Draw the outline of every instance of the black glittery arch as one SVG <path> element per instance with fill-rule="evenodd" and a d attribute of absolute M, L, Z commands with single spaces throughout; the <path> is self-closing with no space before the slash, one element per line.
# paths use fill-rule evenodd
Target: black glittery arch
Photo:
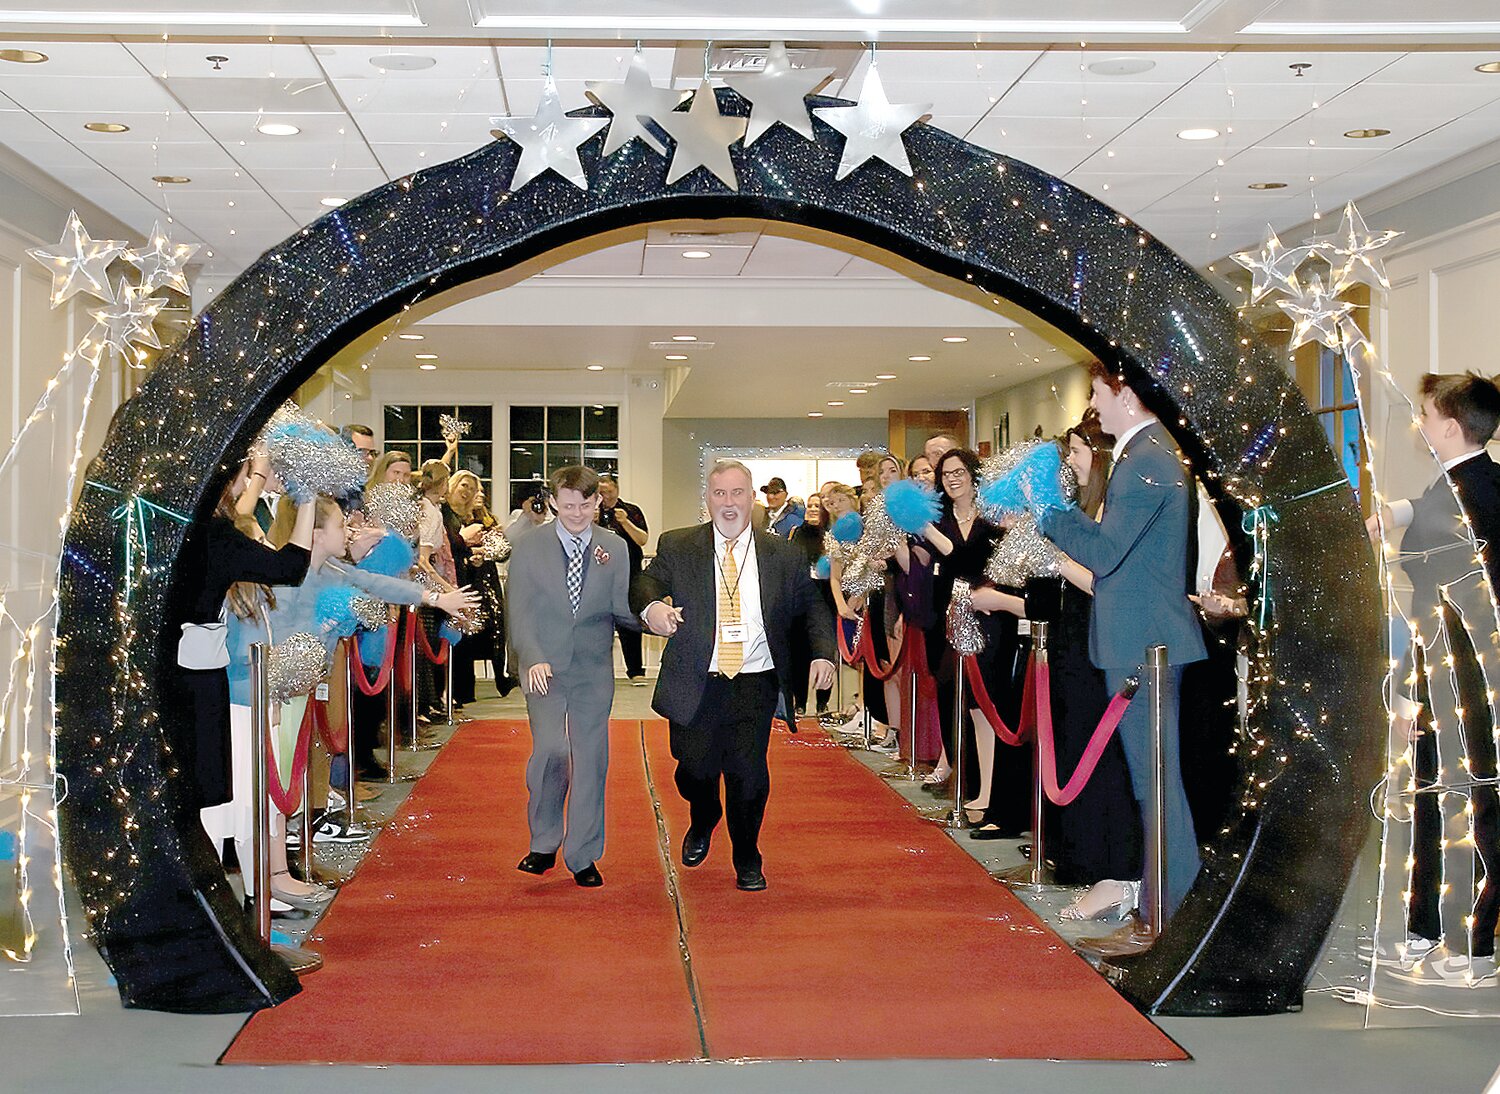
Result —
<path fill-rule="evenodd" d="M 1057 178 L 924 125 L 907 133 L 915 180 L 873 160 L 835 183 L 842 139 L 819 121 L 812 143 L 779 126 L 734 157 L 741 189 L 734 194 L 701 169 L 668 188 L 666 161 L 634 141 L 601 165 L 602 133 L 581 147 L 591 187 L 584 193 L 549 172 L 514 194 L 506 189 L 519 149 L 503 140 L 350 201 L 268 252 L 208 306 L 114 419 L 67 536 L 58 688 L 59 764 L 70 789 L 62 810 L 66 861 L 127 1005 L 190 1011 L 239 1011 L 276 1003 L 298 990 L 289 971 L 260 947 L 227 887 L 194 816 L 181 812 L 181 778 L 171 773 L 167 723 L 182 716 L 171 686 L 172 635 L 162 634 L 186 526 L 143 506 L 127 520 L 117 490 L 185 515 L 206 515 L 233 463 L 272 410 L 350 339 L 416 301 L 611 229 L 665 220 L 755 217 L 798 223 L 880 247 L 1030 310 L 1122 370 L 1166 421 L 1228 511 L 1268 504 L 1276 685 L 1241 755 L 1250 770 L 1242 807 L 1210 847 L 1198 883 L 1153 951 L 1129 963 L 1121 987 L 1144 1008 L 1168 1014 L 1258 1014 L 1296 1007 L 1369 826 L 1365 795 L 1379 773 L 1383 737 L 1381 619 L 1374 563 L 1355 500 L 1319 425 L 1283 368 L 1284 350 L 1256 344 L 1226 301 L 1187 264 L 1124 217 Z M 725 112 L 748 112 L 735 93 L 718 92 Z M 134 568 L 131 601 L 123 599 L 127 564 Z"/>

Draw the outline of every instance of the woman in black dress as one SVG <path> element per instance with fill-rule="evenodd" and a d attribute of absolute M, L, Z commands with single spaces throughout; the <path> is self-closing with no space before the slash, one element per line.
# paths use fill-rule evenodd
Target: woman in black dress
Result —
<path fill-rule="evenodd" d="M 803 522 L 790 531 L 789 541 L 802 549 L 815 582 L 832 616 L 835 611 L 829 580 L 816 577 L 817 562 L 824 554 L 827 531 L 820 494 L 813 494 L 807 498 Z M 798 714 L 807 713 L 812 650 L 803 627 L 793 627 L 791 634 L 791 655 L 793 663 L 793 692 Z M 816 715 L 827 714 L 832 688 L 816 691 Z"/>

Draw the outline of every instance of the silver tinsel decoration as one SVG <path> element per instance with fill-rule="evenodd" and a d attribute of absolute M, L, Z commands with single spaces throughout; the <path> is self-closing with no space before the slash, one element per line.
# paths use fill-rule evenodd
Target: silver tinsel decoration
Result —
<path fill-rule="evenodd" d="M 473 550 L 485 561 L 500 563 L 509 559 L 512 549 L 512 544 L 499 527 L 484 529 L 480 545 Z"/>
<path fill-rule="evenodd" d="M 301 504 L 321 494 L 340 499 L 357 491 L 364 485 L 367 469 L 359 453 L 333 433 L 293 408 L 284 419 L 271 425 L 262 436 L 273 470 L 285 485 L 288 495 Z M 284 406 L 278 415 L 288 410 Z"/>
<path fill-rule="evenodd" d="M 840 584 L 845 597 L 866 596 L 884 587 L 885 581 L 884 571 L 875 568 L 870 557 L 857 551 L 857 543 L 845 559 Z"/>
<path fill-rule="evenodd" d="M 972 589 L 969 583 L 962 579 L 955 579 L 947 614 L 947 626 L 950 646 L 959 654 L 976 655 L 984 650 L 985 640 L 972 605 Z"/>
<path fill-rule="evenodd" d="M 442 414 L 439 418 L 440 435 L 445 439 L 453 437 L 461 438 L 468 435 L 472 428 L 471 423 L 463 420 L 452 414 Z"/>
<path fill-rule="evenodd" d="M 411 542 L 417 540 L 421 507 L 418 495 L 408 486 L 397 483 L 378 483 L 364 491 L 364 511 L 369 518 L 388 530 Z"/>
<path fill-rule="evenodd" d="M 273 646 L 269 654 L 267 666 L 271 704 L 280 704 L 296 696 L 310 693 L 326 676 L 328 669 L 328 654 L 321 640 L 313 634 L 299 631 Z"/>
<path fill-rule="evenodd" d="M 862 511 L 863 531 L 857 547 L 870 558 L 888 558 L 906 539 L 905 533 L 895 526 L 888 513 L 884 498 L 879 494 L 872 494 L 865 498 Z"/>
<path fill-rule="evenodd" d="M 360 627 L 366 630 L 377 630 L 388 623 L 388 608 L 385 602 L 369 595 L 358 595 L 351 602 L 351 610 Z"/>
<path fill-rule="evenodd" d="M 1060 572 L 1061 555 L 1057 548 L 1041 534 L 1032 515 L 1026 513 L 1012 519 L 1011 525 L 997 545 L 986 566 L 985 575 L 997 584 L 1015 587 L 1023 586 L 1028 577 L 1057 576 Z"/>
<path fill-rule="evenodd" d="M 475 609 L 458 613 L 450 618 L 455 627 L 465 636 L 470 636 L 480 633 L 484 628 L 484 614 L 482 609 L 476 607 Z"/>

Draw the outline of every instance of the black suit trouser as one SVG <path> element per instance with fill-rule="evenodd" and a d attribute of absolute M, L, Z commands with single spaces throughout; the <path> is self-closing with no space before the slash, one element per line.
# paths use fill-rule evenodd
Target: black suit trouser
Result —
<path fill-rule="evenodd" d="M 711 832 L 723 816 L 727 821 L 736 871 L 761 867 L 758 840 L 770 787 L 767 753 L 771 722 L 776 706 L 778 685 L 775 671 L 757 673 L 743 673 L 731 678 L 710 673 L 697 717 L 689 724 L 670 722 L 670 748 L 677 765 L 675 781 L 680 794 L 690 804 L 691 828 L 698 833 Z M 720 779 L 725 787 L 721 804 Z"/>

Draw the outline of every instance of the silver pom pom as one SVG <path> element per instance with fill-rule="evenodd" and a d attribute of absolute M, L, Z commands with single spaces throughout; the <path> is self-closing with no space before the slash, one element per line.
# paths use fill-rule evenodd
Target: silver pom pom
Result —
<path fill-rule="evenodd" d="M 288 494 L 300 504 L 322 495 L 338 498 L 347 496 L 362 488 L 367 470 L 360 454 L 331 431 L 292 408 L 283 407 L 277 414 L 282 420 L 274 422 L 262 436 L 273 470 L 282 481 Z"/>
<path fill-rule="evenodd" d="M 955 579 L 947 615 L 948 636 L 950 645 L 958 654 L 976 655 L 984 650 L 985 640 L 972 605 L 972 588 L 966 580 Z"/>
<path fill-rule="evenodd" d="M 388 609 L 386 603 L 373 597 L 361 595 L 355 597 L 351 603 L 351 610 L 360 627 L 366 630 L 377 630 L 388 623 Z"/>
<path fill-rule="evenodd" d="M 483 531 L 480 545 L 474 550 L 484 561 L 500 563 L 506 561 L 511 556 L 512 545 L 501 528 L 495 527 Z"/>
<path fill-rule="evenodd" d="M 471 423 L 462 420 L 451 414 L 442 414 L 439 418 L 440 434 L 444 439 L 467 436 L 472 429 Z"/>
<path fill-rule="evenodd" d="M 882 558 L 890 556 L 905 540 L 905 534 L 895 526 L 888 513 L 884 498 L 878 493 L 865 498 L 862 516 L 863 530 L 858 545 L 865 554 L 872 558 Z"/>
<path fill-rule="evenodd" d="M 408 486 L 396 483 L 378 483 L 364 491 L 364 512 L 372 520 L 410 542 L 417 540 L 421 507 L 418 495 Z"/>
<path fill-rule="evenodd" d="M 485 621 L 483 610 L 478 607 L 470 611 L 461 612 L 451 617 L 451 621 L 461 634 L 470 636 L 480 633 L 484 628 Z"/>
<path fill-rule="evenodd" d="M 996 547 L 986 567 L 986 576 L 999 585 L 1021 587 L 1030 577 L 1057 576 L 1060 572 L 1061 554 L 1056 547 L 1041 534 L 1032 515 L 1026 513 L 1012 519 L 1011 525 Z"/>
<path fill-rule="evenodd" d="M 328 653 L 318 636 L 299 631 L 272 647 L 268 657 L 267 670 L 271 703 L 278 706 L 296 696 L 310 693 L 326 676 L 328 669 Z"/>
<path fill-rule="evenodd" d="M 884 572 L 874 567 L 869 556 L 858 550 L 859 544 L 854 544 L 844 561 L 840 584 L 845 597 L 865 596 L 884 587 L 885 581 Z"/>

